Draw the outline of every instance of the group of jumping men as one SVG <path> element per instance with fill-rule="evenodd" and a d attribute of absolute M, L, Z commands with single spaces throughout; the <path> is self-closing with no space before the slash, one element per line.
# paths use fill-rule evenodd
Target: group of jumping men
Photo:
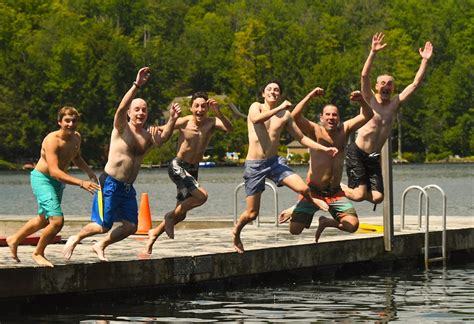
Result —
<path fill-rule="evenodd" d="M 259 213 L 261 195 L 265 188 L 265 181 L 268 177 L 279 186 L 286 186 L 299 194 L 297 203 L 279 214 L 279 223 L 289 222 L 289 232 L 295 235 L 310 227 L 314 213 L 319 210 L 328 211 L 333 218 L 320 216 L 315 236 L 316 243 L 326 227 L 333 227 L 351 233 L 357 231 L 359 224 L 358 217 L 351 201 L 367 200 L 376 204 L 383 200 L 383 185 L 380 162 L 380 151 L 390 133 L 399 107 L 415 90 L 421 82 L 433 50 L 431 42 L 419 49 L 421 63 L 413 82 L 399 94 L 393 95 L 395 89 L 394 78 L 386 74 L 378 76 L 373 92 L 369 76 L 376 53 L 387 46 L 382 33 L 376 33 L 372 39 L 371 50 L 361 73 L 361 90 L 350 93 L 350 99 L 359 103 L 362 108 L 357 116 L 342 122 L 337 107 L 331 104 L 324 106 L 317 122 L 309 120 L 303 116 L 303 109 L 312 98 L 324 95 L 324 89 L 317 87 L 311 91 L 290 111 L 292 104 L 287 100 L 280 103 L 282 87 L 278 81 L 270 81 L 262 89 L 263 103 L 255 102 L 250 106 L 247 119 L 249 145 L 244 167 L 244 176 L 246 196 L 246 209 L 240 216 L 232 231 L 234 249 L 240 253 L 244 252 L 241 233 L 246 224 L 256 219 Z M 220 110 L 219 104 L 204 92 L 195 92 L 191 99 L 191 115 L 180 117 L 181 107 L 176 102 L 170 106 L 168 122 L 164 125 L 145 127 L 149 111 L 146 101 L 135 97 L 140 88 L 147 84 L 151 70 L 146 67 L 139 69 L 135 80 L 122 99 L 115 113 L 107 162 L 99 180 L 81 156 L 81 137 L 77 130 L 80 115 L 74 107 L 62 107 L 58 114 L 59 129 L 48 134 L 42 142 L 40 158 L 30 176 L 32 189 L 38 203 L 38 216 L 31 219 L 13 235 L 6 237 L 13 259 L 20 263 L 17 253 L 18 246 L 28 236 L 43 229 L 32 257 L 38 265 L 54 267 L 45 256 L 45 248 L 60 231 L 64 223 L 61 201 L 65 184 L 76 185 L 94 195 L 90 223 L 68 239 L 62 254 L 69 261 L 77 244 L 87 237 L 98 234 L 107 234 L 91 246 L 101 261 L 108 261 L 105 255 L 106 247 L 136 233 L 139 213 L 134 185 L 144 157 L 149 150 L 166 142 L 176 129 L 179 133 L 176 157 L 169 163 L 168 172 L 177 189 L 177 200 L 175 208 L 164 215 L 164 222 L 149 231 L 144 253 L 151 254 L 155 242 L 164 231 L 170 238 L 174 238 L 174 226 L 185 219 L 188 211 L 204 204 L 209 194 L 198 182 L 198 168 L 214 130 L 232 131 L 232 124 Z M 297 140 L 309 149 L 310 159 L 306 182 L 289 168 L 278 154 L 281 133 L 284 128 Z M 71 162 L 88 175 L 89 180 L 82 180 L 66 173 Z M 340 184 L 345 160 L 348 186 Z M 358 129 L 357 139 L 346 148 L 350 135 Z M 214 111 L 215 117 L 208 116 L 209 108 Z M 115 221 L 121 224 L 113 227 Z"/>

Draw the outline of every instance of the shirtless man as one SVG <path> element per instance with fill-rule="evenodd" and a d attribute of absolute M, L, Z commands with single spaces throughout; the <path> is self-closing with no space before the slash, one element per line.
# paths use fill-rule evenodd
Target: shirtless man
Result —
<path fill-rule="evenodd" d="M 277 154 L 282 130 L 286 126 L 291 135 L 302 144 L 316 151 L 325 152 L 329 156 L 333 156 L 338 152 L 337 148 L 324 146 L 303 135 L 288 110 L 291 106 L 290 102 L 286 100 L 281 104 L 277 106 L 281 92 L 281 87 L 278 81 L 271 81 L 263 88 L 262 95 L 264 99 L 264 103 L 255 102 L 250 106 L 247 120 L 249 143 L 248 153 L 246 158 L 244 175 L 246 195 L 246 208 L 233 228 L 233 243 L 235 250 L 239 253 L 244 253 L 244 247 L 240 237 L 241 231 L 246 224 L 256 219 L 259 213 L 261 195 L 265 188 L 265 178 L 270 178 L 279 186 L 286 186 L 303 196 L 323 210 L 328 210 L 328 205 L 322 200 L 311 197 L 309 188 L 300 177 L 296 174 L 285 164 L 285 160 Z"/>
<path fill-rule="evenodd" d="M 80 152 L 81 136 L 77 131 L 79 119 L 79 114 L 75 108 L 66 106 L 60 109 L 58 113 L 58 122 L 60 129 L 50 133 L 43 139 L 39 161 L 30 176 L 32 189 L 38 204 L 38 216 L 30 220 L 19 230 L 13 235 L 6 238 L 13 258 L 18 262 L 21 262 L 17 255 L 18 245 L 28 236 L 39 230 L 44 229 L 41 234 L 32 258 L 38 265 L 53 267 L 53 265 L 44 255 L 45 248 L 60 231 L 64 223 L 63 212 L 61 208 L 61 202 L 65 184 L 72 184 L 92 193 L 99 189 L 96 176 L 83 159 Z M 90 181 L 85 181 L 65 173 L 72 162 L 89 176 Z"/>
<path fill-rule="evenodd" d="M 308 120 L 302 114 L 304 107 L 312 98 L 324 95 L 324 90 L 318 87 L 310 92 L 295 108 L 292 113 L 296 123 L 306 136 L 323 145 L 337 147 L 338 153 L 333 157 L 318 151 L 310 149 L 310 160 L 307 180 L 313 197 L 323 200 L 329 207 L 329 212 L 333 218 L 320 217 L 318 227 L 314 237 L 317 243 L 325 227 L 334 227 L 353 234 L 358 228 L 359 224 L 357 214 L 350 200 L 346 198 L 340 186 L 343 171 L 345 147 L 350 135 L 366 123 L 373 115 L 372 109 L 364 100 L 359 90 L 352 92 L 350 96 L 351 100 L 359 102 L 361 106 L 359 115 L 341 124 L 338 108 L 332 105 L 326 105 L 321 112 L 319 124 Z M 279 222 L 283 223 L 290 219 L 289 231 L 292 235 L 297 235 L 310 226 L 315 212 L 321 209 L 301 195 L 297 204 L 282 212 L 279 217 Z"/>
<path fill-rule="evenodd" d="M 361 90 L 364 98 L 374 111 L 374 115 L 370 121 L 359 130 L 356 141 L 348 147 L 346 158 L 346 168 L 348 179 L 348 186 L 343 187 L 347 197 L 355 201 L 367 200 L 376 204 L 382 202 L 384 192 L 380 161 L 380 152 L 390 133 L 397 113 L 401 104 L 407 100 L 414 92 L 420 84 L 425 73 L 428 61 L 432 57 L 433 48 L 431 42 L 426 42 L 424 48 L 418 50 L 422 60 L 413 82 L 400 93 L 392 97 L 395 87 L 394 78 L 389 75 L 378 75 L 374 94 L 372 90 L 369 76 L 372 64 L 377 52 L 388 46 L 383 43 L 384 33 L 378 33 L 373 36 L 371 50 L 363 68 L 361 76 Z"/>
<path fill-rule="evenodd" d="M 170 110 L 170 119 L 162 130 L 157 127 L 151 127 L 148 132 L 144 127 L 148 114 L 147 103 L 142 99 L 138 98 L 134 99 L 137 92 L 148 80 L 151 71 L 147 66 L 138 71 L 137 77 L 132 86 L 125 95 L 116 111 L 114 119 L 114 125 L 111 137 L 108 159 L 104 172 L 99 178 L 101 189 L 94 197 L 91 219 L 92 222 L 83 227 L 79 233 L 69 238 L 62 253 L 66 259 L 70 259 L 76 246 L 82 239 L 97 234 L 108 233 L 104 238 L 93 245 L 92 249 L 101 261 L 108 261 L 105 255 L 105 247 L 121 240 L 136 232 L 138 220 L 138 210 L 135 190 L 133 184 L 139 172 L 145 153 L 155 145 L 160 145 L 169 138 L 180 111 L 179 105 L 173 104 Z M 110 231 L 114 223 L 118 221 L 123 223 Z"/>
<path fill-rule="evenodd" d="M 226 132 L 230 132 L 233 128 L 230 122 L 220 110 L 217 100 L 209 99 L 206 92 L 196 92 L 191 99 L 191 109 L 192 115 L 182 117 L 177 120 L 174 128 L 179 130 L 178 149 L 177 155 L 170 163 L 168 169 L 168 173 L 171 179 L 177 186 L 177 200 L 176 207 L 165 215 L 164 220 L 159 226 L 149 231 L 149 239 L 146 245 L 145 253 L 151 254 L 153 245 L 159 236 L 165 231 L 170 238 L 174 239 L 174 225 L 184 220 L 188 211 L 202 205 L 207 201 L 208 195 L 207 191 L 198 184 L 198 176 L 199 162 L 202 161 L 205 151 L 213 133 L 217 129 Z M 214 111 L 217 117 L 208 117 L 209 106 Z"/>

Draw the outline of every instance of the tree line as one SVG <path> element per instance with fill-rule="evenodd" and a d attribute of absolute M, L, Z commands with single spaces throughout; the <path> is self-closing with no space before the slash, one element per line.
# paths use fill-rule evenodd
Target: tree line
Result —
<path fill-rule="evenodd" d="M 370 48 L 370 39 L 375 32 L 384 31 L 389 47 L 379 54 L 373 68 L 372 81 L 380 72 L 394 75 L 398 91 L 412 82 L 420 62 L 418 50 L 428 39 L 434 44 L 434 54 L 421 87 L 403 107 L 392 137 L 394 150 L 421 160 L 448 155 L 472 156 L 474 147 L 473 118 L 473 56 L 474 2 L 470 0 L 318 0 L 88 0 L 2 0 L 0 8 L 0 160 L 15 161 L 38 158 L 42 138 L 56 127 L 56 112 L 60 106 L 73 105 L 82 113 L 80 131 L 83 136 L 82 153 L 92 165 L 103 165 L 107 157 L 107 149 L 115 110 L 122 96 L 131 85 L 138 69 L 144 65 L 152 68 L 151 80 L 138 94 L 148 102 L 150 110 L 149 122 L 164 122 L 164 113 L 173 98 L 190 95 L 199 90 L 225 95 L 245 114 L 253 101 L 260 99 L 260 88 L 267 80 L 278 79 L 283 83 L 284 97 L 296 104 L 308 92 L 318 85 L 326 90 L 326 97 L 313 101 L 307 109 L 307 117 L 316 119 L 323 105 L 331 102 L 339 107 L 342 120 L 355 115 L 360 107 L 349 103 L 349 92 L 360 88 L 360 72 Z M 229 134 L 216 134 L 210 145 L 216 158 L 221 159 L 227 151 L 239 152 L 245 157 L 247 145 L 246 121 L 241 117 L 233 120 L 235 131 Z M 175 144 L 172 140 L 146 158 L 148 162 L 159 163 L 167 161 L 174 155 Z"/>

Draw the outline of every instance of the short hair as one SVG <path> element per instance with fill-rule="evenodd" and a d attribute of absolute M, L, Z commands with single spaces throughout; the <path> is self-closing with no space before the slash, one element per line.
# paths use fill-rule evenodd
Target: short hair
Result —
<path fill-rule="evenodd" d="M 206 101 L 208 100 L 208 96 L 207 92 L 201 91 L 197 91 L 199 92 L 196 92 L 192 95 L 191 100 L 191 105 L 193 104 L 194 100 L 196 100 L 198 98 L 202 98 Z"/>
<path fill-rule="evenodd" d="M 274 83 L 278 85 L 280 90 L 280 93 L 284 92 L 283 91 L 282 83 L 278 80 L 276 79 L 272 79 L 274 80 L 270 80 L 264 84 L 261 88 L 260 93 L 263 93 L 266 87 L 267 86 L 272 83 Z"/>
<path fill-rule="evenodd" d="M 381 74 L 377 76 L 376 82 L 379 82 L 379 78 L 384 76 L 388 76 L 389 77 L 393 79 L 391 80 L 395 80 L 393 76 L 389 74 L 385 73 L 383 74 Z"/>
<path fill-rule="evenodd" d="M 321 111 L 321 114 L 323 114 L 326 108 L 331 107 L 336 108 L 338 114 L 339 116 L 339 111 L 338 107 L 332 104 L 328 104 L 326 105 L 325 105 Z"/>
<path fill-rule="evenodd" d="M 61 108 L 60 108 L 57 115 L 58 121 L 59 122 L 62 120 L 65 115 L 72 115 L 77 117 L 77 121 L 78 120 L 80 119 L 80 115 L 78 111 L 74 107 L 70 106 L 65 106 Z"/>

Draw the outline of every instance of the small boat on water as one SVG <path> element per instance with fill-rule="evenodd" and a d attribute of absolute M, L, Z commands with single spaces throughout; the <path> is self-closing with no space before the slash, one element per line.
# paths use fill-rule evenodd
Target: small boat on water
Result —
<path fill-rule="evenodd" d="M 212 161 L 203 161 L 199 163 L 199 167 L 207 168 L 211 168 L 216 167 L 216 163 Z"/>

